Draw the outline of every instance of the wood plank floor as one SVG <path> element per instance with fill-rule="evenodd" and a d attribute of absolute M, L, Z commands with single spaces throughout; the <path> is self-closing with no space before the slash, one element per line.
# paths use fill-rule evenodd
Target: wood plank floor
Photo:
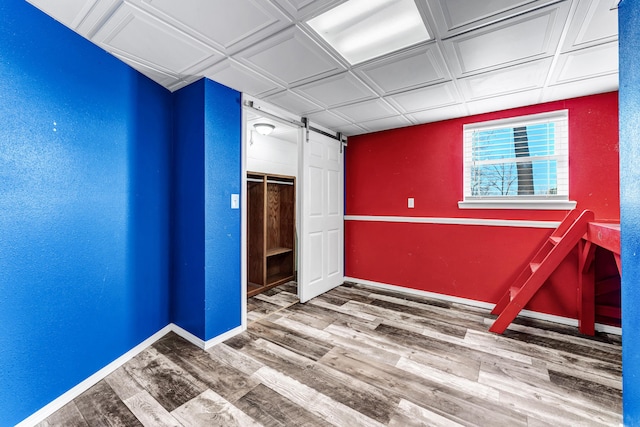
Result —
<path fill-rule="evenodd" d="M 428 426 L 613 426 L 621 424 L 621 337 L 602 333 L 592 338 L 580 336 L 575 328 L 520 318 L 501 336 L 487 332 L 493 317 L 486 310 L 347 283 L 305 304 L 298 304 L 294 284 L 286 284 L 249 300 L 249 330 L 205 352 L 171 332 L 99 383 L 43 422 L 40 426 Z"/>

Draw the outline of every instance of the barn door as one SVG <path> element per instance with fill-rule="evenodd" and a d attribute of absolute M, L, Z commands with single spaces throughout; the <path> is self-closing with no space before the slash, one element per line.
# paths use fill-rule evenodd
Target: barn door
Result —
<path fill-rule="evenodd" d="M 301 200 L 300 263 L 298 282 L 298 294 L 301 302 L 305 302 L 341 284 L 344 278 L 343 261 L 344 241 L 343 202 L 343 165 L 342 142 L 316 132 L 310 131 L 301 143 L 300 196 Z"/>

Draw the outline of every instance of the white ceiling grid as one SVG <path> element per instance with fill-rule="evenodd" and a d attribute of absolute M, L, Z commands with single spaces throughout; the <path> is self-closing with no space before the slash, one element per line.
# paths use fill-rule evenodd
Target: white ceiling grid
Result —
<path fill-rule="evenodd" d="M 316 123 L 330 129 L 352 135 L 614 90 L 618 89 L 617 1 L 611 0 L 414 0 L 432 40 L 359 64 L 351 65 L 312 31 L 306 21 L 346 0 L 129 0 L 27 0 L 37 7 L 170 90 L 176 90 L 204 76 L 300 116 L 308 116 Z"/>

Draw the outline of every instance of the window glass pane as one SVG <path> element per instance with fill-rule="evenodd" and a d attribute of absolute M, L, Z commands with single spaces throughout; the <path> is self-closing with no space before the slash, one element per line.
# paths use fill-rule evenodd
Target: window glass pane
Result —
<path fill-rule="evenodd" d="M 528 162 L 503 162 L 481 165 L 474 165 L 471 169 L 471 196 L 487 196 L 498 197 L 503 196 L 536 195 L 544 196 L 557 194 L 557 160 L 539 160 Z"/>
<path fill-rule="evenodd" d="M 516 131 L 517 128 L 512 127 L 497 129 L 473 131 L 472 138 L 472 161 L 478 161 L 511 158 L 526 154 L 521 148 L 516 152 L 514 141 L 514 136 L 516 135 L 527 140 L 528 150 L 529 156 L 546 156 L 555 154 L 555 123 L 544 123 L 524 127 L 525 131 Z"/>
<path fill-rule="evenodd" d="M 498 129 L 474 131 L 472 138 L 472 158 L 473 162 L 480 161 L 502 159 L 515 157 L 513 138 L 513 131 L 510 127 L 506 129 Z"/>
<path fill-rule="evenodd" d="M 553 155 L 555 152 L 555 123 L 547 123 L 545 124 L 532 125 L 526 127 L 527 131 L 529 150 L 531 156 L 540 156 Z"/>
<path fill-rule="evenodd" d="M 557 182 L 557 160 L 548 160 L 546 161 L 536 161 L 532 162 L 533 168 L 534 190 L 534 194 L 539 195 L 554 195 L 558 193 Z"/>
<path fill-rule="evenodd" d="M 514 162 L 509 163 L 501 163 L 495 164 L 474 166 L 471 170 L 471 196 L 508 196 L 517 194 L 517 183 L 516 185 L 517 174 Z"/>

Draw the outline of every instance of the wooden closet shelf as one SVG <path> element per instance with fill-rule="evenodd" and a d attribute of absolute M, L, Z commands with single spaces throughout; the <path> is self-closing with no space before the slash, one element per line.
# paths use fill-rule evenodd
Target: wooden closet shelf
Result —
<path fill-rule="evenodd" d="M 247 179 L 247 240 L 248 244 L 247 269 L 247 278 L 250 286 L 247 293 L 249 297 L 283 283 L 293 280 L 295 269 L 295 177 L 262 174 L 255 172 L 249 172 Z"/>
<path fill-rule="evenodd" d="M 293 252 L 293 249 L 291 248 L 278 247 L 276 248 L 267 249 L 266 256 L 269 257 L 284 254 Z"/>
<path fill-rule="evenodd" d="M 294 279 L 294 277 L 292 274 L 285 272 L 279 272 L 274 274 L 268 275 L 267 280 L 267 282 L 271 284 L 271 286 L 276 286 L 280 284 L 288 282 Z"/>

